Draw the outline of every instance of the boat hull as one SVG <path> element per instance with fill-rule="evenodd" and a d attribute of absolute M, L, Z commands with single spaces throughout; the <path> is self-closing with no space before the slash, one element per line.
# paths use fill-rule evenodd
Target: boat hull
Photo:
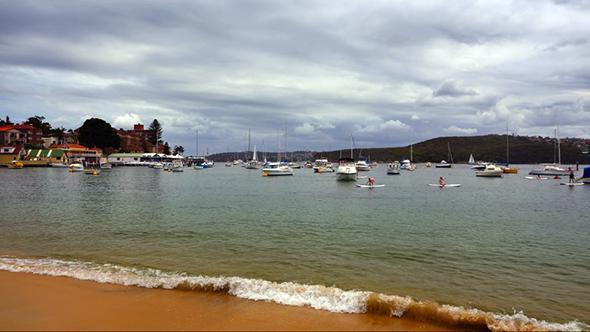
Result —
<path fill-rule="evenodd" d="M 439 164 L 435 165 L 435 168 L 450 168 L 453 166 L 450 164 Z"/>
<path fill-rule="evenodd" d="M 293 174 L 293 172 L 291 171 L 287 171 L 271 169 L 263 169 L 262 172 L 262 176 L 292 176 Z"/>
<path fill-rule="evenodd" d="M 357 177 L 357 173 L 337 173 L 337 180 L 340 181 L 356 181 Z"/>
<path fill-rule="evenodd" d="M 502 171 L 495 171 L 489 172 L 483 171 L 479 171 L 475 173 L 477 177 L 502 177 L 503 173 Z"/>

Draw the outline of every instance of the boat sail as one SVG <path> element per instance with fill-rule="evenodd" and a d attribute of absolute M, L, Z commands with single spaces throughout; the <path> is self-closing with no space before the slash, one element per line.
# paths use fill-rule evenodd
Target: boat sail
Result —
<path fill-rule="evenodd" d="M 256 145 L 254 145 L 253 154 L 252 159 L 248 161 L 245 167 L 247 169 L 259 169 L 260 165 L 257 159 Z"/>
<path fill-rule="evenodd" d="M 475 164 L 475 160 L 472 153 L 471 155 L 470 153 L 470 155 L 469 159 L 468 164 L 472 165 Z"/>

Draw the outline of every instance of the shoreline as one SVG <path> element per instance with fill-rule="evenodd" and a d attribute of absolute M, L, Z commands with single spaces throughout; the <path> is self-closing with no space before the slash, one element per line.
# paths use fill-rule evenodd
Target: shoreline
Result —
<path fill-rule="evenodd" d="M 401 330 L 406 331 L 457 330 L 456 326 L 452 327 L 375 314 L 342 314 L 304 307 L 288 306 L 269 302 L 248 300 L 214 292 L 152 289 L 101 283 L 65 277 L 37 275 L 29 273 L 0 271 L 0 293 L 2 297 L 0 304 L 0 330 L 284 330 Z"/>

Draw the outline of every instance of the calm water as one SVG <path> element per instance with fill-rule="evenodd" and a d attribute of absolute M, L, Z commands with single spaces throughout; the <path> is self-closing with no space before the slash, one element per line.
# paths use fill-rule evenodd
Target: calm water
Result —
<path fill-rule="evenodd" d="M 575 320 L 590 321 L 590 186 L 570 188 L 558 185 L 558 180 L 535 181 L 523 179 L 531 166 L 521 166 L 520 174 L 497 179 L 476 178 L 466 165 L 447 170 L 423 168 L 397 176 L 386 176 L 384 165 L 363 175 L 372 175 L 387 187 L 371 190 L 355 188 L 354 183 L 336 182 L 334 174 L 315 174 L 309 169 L 296 170 L 294 177 L 262 178 L 259 171 L 221 165 L 207 170 L 185 169 L 185 173 L 171 173 L 145 168 L 117 168 L 95 177 L 59 169 L 0 170 L 0 255 L 59 258 L 153 268 L 213 276 L 222 275 L 324 285 L 394 294 L 502 313 L 523 310 L 527 316 L 558 322 Z M 451 183 L 461 183 L 463 187 L 440 190 L 426 185 L 435 182 L 441 174 Z"/>

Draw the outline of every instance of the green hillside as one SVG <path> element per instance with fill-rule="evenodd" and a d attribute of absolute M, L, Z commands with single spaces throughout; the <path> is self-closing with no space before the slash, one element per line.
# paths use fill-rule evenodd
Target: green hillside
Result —
<path fill-rule="evenodd" d="M 413 162 L 439 162 L 444 159 L 450 161 L 447 155 L 447 144 L 450 144 L 454 163 L 466 163 L 471 153 L 478 160 L 501 163 L 506 163 L 506 135 L 487 135 L 481 136 L 441 137 L 413 144 Z M 510 154 L 510 163 L 519 164 L 553 163 L 555 150 L 555 141 L 549 138 L 520 136 L 509 136 Z M 396 160 L 410 159 L 410 146 L 400 147 L 355 149 L 353 157 L 358 158 L 360 153 L 361 158 L 384 162 Z M 590 164 L 590 155 L 582 153 L 581 145 L 588 144 L 580 139 L 561 139 L 561 146 L 562 164 L 574 164 L 578 161 L 583 164 Z M 340 156 L 349 157 L 350 150 L 337 151 L 317 152 L 300 151 L 287 153 L 288 159 L 298 161 L 326 158 L 333 161 L 338 160 Z M 218 161 L 234 160 L 239 157 L 244 159 L 251 154 L 230 152 L 208 156 L 213 160 Z M 268 152 L 267 156 L 268 160 L 276 160 L 276 153 Z M 258 152 L 258 159 L 262 159 L 263 152 Z"/>
<path fill-rule="evenodd" d="M 485 135 L 487 136 L 455 137 L 441 137 L 418 143 L 413 145 L 413 162 L 439 162 L 443 159 L 449 161 L 447 144 L 449 143 L 454 163 L 466 163 L 472 153 L 476 160 L 488 161 L 502 163 L 506 162 L 506 135 Z M 550 163 L 554 161 L 554 140 L 521 136 L 509 136 L 510 152 L 510 163 L 520 164 L 535 163 Z M 410 159 L 410 146 L 405 147 L 361 149 L 360 153 L 363 158 L 369 158 L 373 161 L 388 161 L 406 159 Z M 561 146 L 562 163 L 574 163 L 578 161 L 585 163 L 589 162 L 589 156 L 582 153 L 579 147 L 568 141 L 562 139 Z M 340 155 L 340 151 L 315 153 L 314 157 L 326 157 L 331 160 L 336 160 Z M 359 150 L 354 150 L 355 159 L 359 157 Z M 349 156 L 349 151 L 342 151 L 343 156 Z"/>

